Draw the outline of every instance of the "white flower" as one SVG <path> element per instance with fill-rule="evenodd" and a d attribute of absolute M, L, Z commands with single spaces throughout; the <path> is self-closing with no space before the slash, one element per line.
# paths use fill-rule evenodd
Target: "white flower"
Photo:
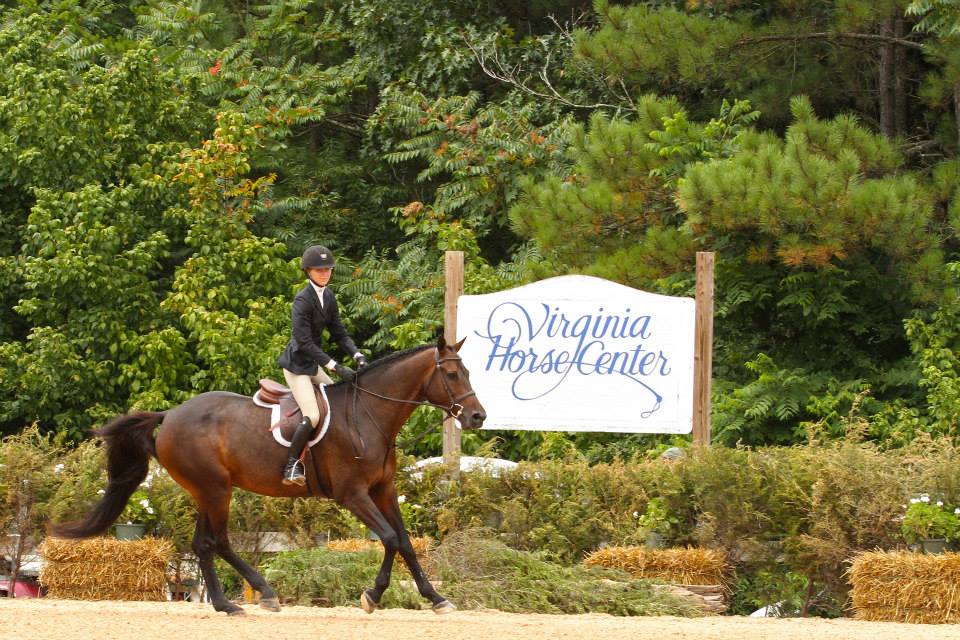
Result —
<path fill-rule="evenodd" d="M 66 466 L 62 463 L 58 463 L 54 468 L 54 473 L 60 473 L 65 467 Z"/>
<path fill-rule="evenodd" d="M 148 508 L 150 507 L 150 503 L 148 499 L 144 499 L 140 501 L 141 506 Z"/>
<path fill-rule="evenodd" d="M 146 512 L 151 515 L 155 514 L 154 513 L 154 509 L 153 508 L 148 506 L 147 508 L 146 506 Z"/>
<path fill-rule="evenodd" d="M 918 498 L 911 498 L 910 501 L 911 504 L 916 504 L 920 502 L 920 499 Z"/>
<path fill-rule="evenodd" d="M 406 496 L 404 495 L 400 495 L 397 497 L 398 503 L 402 503 L 401 504 L 406 502 Z"/>
<path fill-rule="evenodd" d="M 99 489 L 97 492 L 98 495 L 103 495 L 105 494 L 105 490 L 103 489 Z"/>
<path fill-rule="evenodd" d="M 936 506 L 941 507 L 943 507 L 944 503 L 943 502 L 938 500 L 936 503 Z"/>
<path fill-rule="evenodd" d="M 919 498 L 920 502 L 926 503 L 930 503 L 930 499 L 928 495 L 926 494 L 922 494 Z"/>
<path fill-rule="evenodd" d="M 955 507 L 954 514 L 959 515 L 960 515 L 960 507 L 956 508 Z"/>
<path fill-rule="evenodd" d="M 632 514 L 634 518 L 640 517 L 638 511 L 633 511 Z"/>

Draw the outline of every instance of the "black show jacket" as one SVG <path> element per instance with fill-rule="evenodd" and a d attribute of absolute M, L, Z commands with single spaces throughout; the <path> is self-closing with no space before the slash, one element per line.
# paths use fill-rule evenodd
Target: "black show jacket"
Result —
<path fill-rule="evenodd" d="M 279 366 L 295 374 L 315 375 L 319 366 L 324 367 L 332 358 L 319 347 L 324 328 L 328 331 L 331 339 L 349 356 L 357 352 L 357 348 L 342 324 L 336 299 L 329 287 L 323 289 L 323 305 L 321 306 L 319 298 L 310 282 L 295 296 L 292 306 L 292 337 L 278 360 Z"/>

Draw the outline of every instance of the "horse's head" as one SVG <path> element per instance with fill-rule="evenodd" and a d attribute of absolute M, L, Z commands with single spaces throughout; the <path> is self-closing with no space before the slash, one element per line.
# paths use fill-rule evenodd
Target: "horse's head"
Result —
<path fill-rule="evenodd" d="M 427 400 L 436 405 L 449 408 L 448 412 L 459 421 L 460 425 L 466 429 L 479 429 L 487 416 L 485 410 L 478 400 L 469 380 L 469 373 L 458 353 L 465 339 L 453 345 L 448 345 L 442 336 L 438 339 L 436 355 L 436 368 L 427 386 Z"/>

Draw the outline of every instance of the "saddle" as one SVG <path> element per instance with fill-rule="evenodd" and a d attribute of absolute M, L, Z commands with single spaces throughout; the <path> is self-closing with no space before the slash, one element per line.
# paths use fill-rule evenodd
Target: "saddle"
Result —
<path fill-rule="evenodd" d="M 301 412 L 289 388 L 273 380 L 267 378 L 259 380 L 259 389 L 253 396 L 254 403 L 261 407 L 270 408 L 272 412 L 269 427 L 273 434 L 276 441 L 285 446 L 290 447 L 290 441 L 297 426 L 302 419 Z M 316 443 L 324 436 L 329 425 L 330 417 L 329 406 L 324 388 L 320 386 L 314 385 L 314 390 L 320 411 L 319 430 L 308 443 L 308 447 Z"/>

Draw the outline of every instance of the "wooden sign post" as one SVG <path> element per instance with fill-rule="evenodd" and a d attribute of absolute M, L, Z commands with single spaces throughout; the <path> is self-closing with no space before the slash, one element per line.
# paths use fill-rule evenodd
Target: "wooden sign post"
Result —
<path fill-rule="evenodd" d="M 457 343 L 457 311 L 458 299 L 462 295 L 464 287 L 464 253 L 460 251 L 445 251 L 445 301 L 444 324 L 444 337 L 447 343 L 451 345 Z M 444 418 L 443 429 L 443 461 L 448 473 L 455 478 L 459 476 L 461 445 L 461 432 L 454 422 L 454 418 Z"/>
<path fill-rule="evenodd" d="M 711 389 L 712 365 L 714 286 L 714 252 L 696 252 L 696 272 L 694 378 L 693 421 L 692 432 L 694 445 L 708 446 L 710 442 Z"/>

